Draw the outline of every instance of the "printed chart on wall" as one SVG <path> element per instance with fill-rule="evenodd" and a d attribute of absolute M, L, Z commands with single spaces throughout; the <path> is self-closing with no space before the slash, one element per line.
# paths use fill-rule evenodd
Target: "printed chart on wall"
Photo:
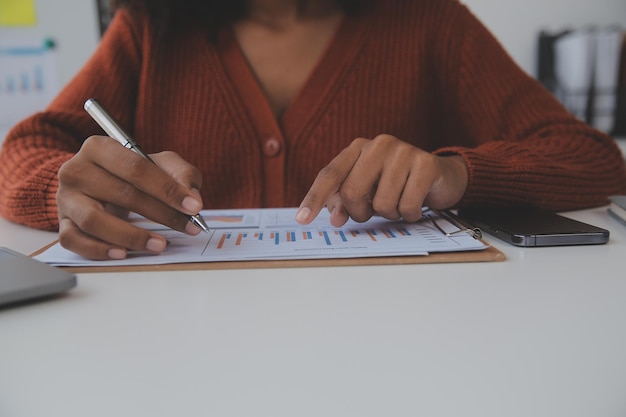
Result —
<path fill-rule="evenodd" d="M 325 209 L 311 225 L 301 226 L 295 220 L 296 208 L 279 209 L 258 209 L 207 211 L 201 213 L 211 231 L 209 235 L 203 233 L 194 237 L 168 229 L 137 216 L 130 218 L 136 225 L 162 234 L 168 241 L 168 247 L 164 253 L 157 255 L 142 253 L 131 253 L 128 259 L 117 261 L 90 261 L 64 249 L 57 243 L 35 257 L 39 260 L 57 266 L 72 266 L 107 265 L 114 266 L 227 261 L 307 259 L 323 259 L 426 255 L 437 252 L 472 251 L 486 249 L 487 245 L 456 225 L 430 211 L 424 212 L 424 219 L 416 223 L 394 222 L 376 216 L 364 224 L 350 221 L 341 227 L 331 227 L 328 213 Z"/>
<path fill-rule="evenodd" d="M 33 39 L 13 36 L 0 36 L 0 134 L 3 138 L 10 128 L 24 118 L 45 108 L 58 92 L 57 59 L 52 40 L 39 38 Z"/>

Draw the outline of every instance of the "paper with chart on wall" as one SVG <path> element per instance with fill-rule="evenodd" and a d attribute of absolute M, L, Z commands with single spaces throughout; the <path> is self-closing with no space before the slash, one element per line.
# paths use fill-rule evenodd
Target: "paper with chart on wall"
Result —
<path fill-rule="evenodd" d="M 594 87 L 595 93 L 593 103 L 593 108 L 592 125 L 599 130 L 610 133 L 613 129 L 615 122 L 616 111 L 618 95 L 618 84 L 620 65 L 620 57 L 624 33 L 622 28 L 616 27 L 611 27 L 598 30 L 596 36 L 596 55 L 594 73 Z"/>
<path fill-rule="evenodd" d="M 36 36 L 19 36 L 13 32 L 9 34 L 0 34 L 0 142 L 2 141 L 10 129 L 21 120 L 45 108 L 59 91 L 59 85 L 57 73 L 57 56 L 53 41 Z"/>
<path fill-rule="evenodd" d="M 84 258 L 63 248 L 57 243 L 35 257 L 39 261 L 58 266 L 118 266 L 229 261 L 350 258 L 392 256 L 412 256 L 440 252 L 472 251 L 485 249 L 489 246 L 465 232 L 449 234 L 460 230 L 458 226 L 430 211 L 425 211 L 423 220 L 415 223 L 389 221 L 377 216 L 362 224 L 351 220 L 341 228 L 331 227 L 329 213 L 325 210 L 310 224 L 304 227 L 295 221 L 296 208 L 276 209 L 208 210 L 200 212 L 210 229 L 210 234 L 203 233 L 193 237 L 164 227 L 138 216 L 131 216 L 130 221 L 141 227 L 161 233 L 168 241 L 168 246 L 163 253 L 156 255 L 144 253 L 130 253 L 126 260 L 92 261 Z"/>
<path fill-rule="evenodd" d="M 554 46 L 555 74 L 558 86 L 557 96 L 564 105 L 576 116 L 582 120 L 586 120 L 586 116 L 590 89 L 592 83 L 595 47 L 595 34 L 593 30 L 585 28 L 573 31 L 559 37 L 555 42 Z"/>

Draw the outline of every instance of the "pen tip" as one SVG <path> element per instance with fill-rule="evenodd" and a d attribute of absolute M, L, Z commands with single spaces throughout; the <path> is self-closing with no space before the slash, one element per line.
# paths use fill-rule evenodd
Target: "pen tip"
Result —
<path fill-rule="evenodd" d="M 194 216 L 190 216 L 190 218 L 194 224 L 201 228 L 204 232 L 209 233 L 211 233 L 210 232 L 209 228 L 202 217 L 199 214 Z"/>

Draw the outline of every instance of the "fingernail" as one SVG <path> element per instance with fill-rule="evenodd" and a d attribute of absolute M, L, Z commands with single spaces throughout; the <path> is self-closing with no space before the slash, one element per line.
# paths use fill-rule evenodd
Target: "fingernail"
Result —
<path fill-rule="evenodd" d="M 114 259 L 118 260 L 125 259 L 126 257 L 126 251 L 123 249 L 113 248 L 108 250 L 107 254 L 110 259 Z"/>
<path fill-rule="evenodd" d="M 198 200 L 195 198 L 189 196 L 184 198 L 182 202 L 182 207 L 190 213 L 196 214 L 197 213 L 202 209 L 202 203 Z"/>
<path fill-rule="evenodd" d="M 296 215 L 296 220 L 301 223 L 307 222 L 311 214 L 311 210 L 307 207 L 303 207 L 298 210 L 298 211 Z"/>
<path fill-rule="evenodd" d="M 146 248 L 148 251 L 157 252 L 162 252 L 165 248 L 167 244 L 167 242 L 163 239 L 153 238 L 151 238 L 147 241 Z"/>

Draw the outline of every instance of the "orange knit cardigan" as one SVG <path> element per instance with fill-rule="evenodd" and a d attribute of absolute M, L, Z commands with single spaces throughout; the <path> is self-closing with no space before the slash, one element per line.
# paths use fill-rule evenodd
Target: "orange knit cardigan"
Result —
<path fill-rule="evenodd" d="M 10 220 L 43 229 L 58 228 L 55 194 L 58 187 L 57 169 L 74 154 L 89 135 L 104 134 L 81 107 L 87 98 L 96 97 L 149 152 L 173 150 L 201 170 L 203 177 L 202 197 L 207 208 L 224 208 L 297 206 L 320 169 L 356 137 L 372 138 L 381 133 L 392 134 L 423 149 L 441 154 L 458 154 L 464 158 L 469 170 L 469 187 L 459 206 L 518 204 L 531 204 L 559 211 L 605 204 L 607 195 L 626 192 L 626 169 L 620 152 L 612 139 L 575 119 L 550 94 L 514 63 L 488 30 L 458 0 L 384 0 L 367 13 L 346 18 L 301 92 L 280 119 L 276 120 L 230 29 L 223 30 L 216 41 L 210 41 L 206 33 L 197 29 L 168 42 L 157 42 L 150 22 L 143 16 L 119 9 L 94 55 L 45 110 L 16 125 L 5 139 L 0 157 L 0 214 Z"/>

